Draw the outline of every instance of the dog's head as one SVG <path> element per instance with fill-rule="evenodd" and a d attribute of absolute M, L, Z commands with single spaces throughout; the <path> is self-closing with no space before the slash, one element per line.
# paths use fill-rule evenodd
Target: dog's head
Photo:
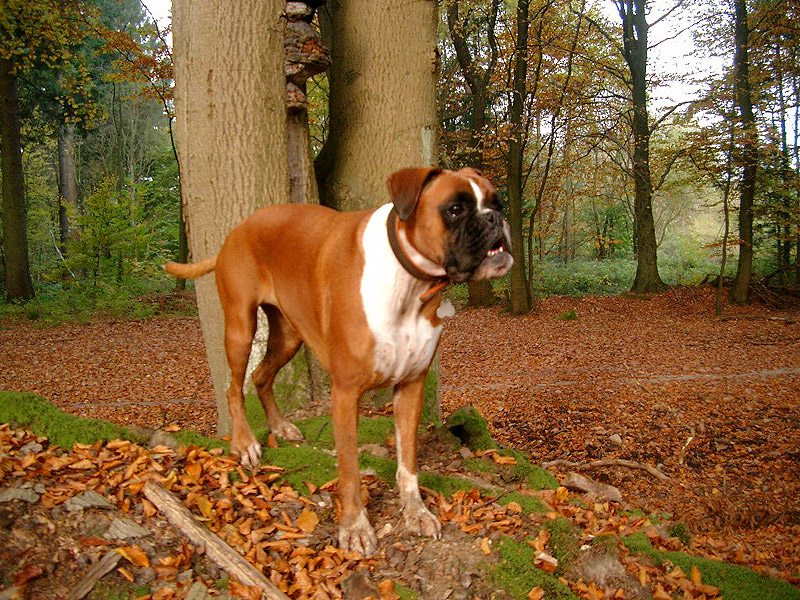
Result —
<path fill-rule="evenodd" d="M 453 282 L 498 278 L 506 274 L 513 264 L 509 227 L 502 214 L 502 208 L 493 185 L 479 172 L 470 168 L 453 171 L 431 168 L 415 168 L 398 171 L 389 177 L 388 185 L 392 200 L 407 238 L 418 252 L 444 269 L 447 276 Z"/>

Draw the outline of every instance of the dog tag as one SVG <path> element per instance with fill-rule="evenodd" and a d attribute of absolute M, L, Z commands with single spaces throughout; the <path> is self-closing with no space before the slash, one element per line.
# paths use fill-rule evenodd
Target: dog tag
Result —
<path fill-rule="evenodd" d="M 449 300 L 445 299 L 441 303 L 436 313 L 439 318 L 442 319 L 454 316 L 455 314 L 455 309 L 453 305 Z"/>

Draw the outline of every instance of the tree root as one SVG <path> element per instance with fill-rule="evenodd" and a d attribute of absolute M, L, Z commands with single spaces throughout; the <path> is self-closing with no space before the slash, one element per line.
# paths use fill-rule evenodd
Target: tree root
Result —
<path fill-rule="evenodd" d="M 634 461 L 623 459 L 604 459 L 593 461 L 580 463 L 561 459 L 551 461 L 542 463 L 542 467 L 546 469 L 553 467 L 566 467 L 576 469 L 591 469 L 605 467 L 623 467 L 642 470 L 654 477 L 662 481 L 672 481 L 669 477 L 654 467 Z"/>

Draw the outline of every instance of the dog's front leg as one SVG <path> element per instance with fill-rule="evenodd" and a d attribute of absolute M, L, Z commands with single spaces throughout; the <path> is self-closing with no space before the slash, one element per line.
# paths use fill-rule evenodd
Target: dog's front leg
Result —
<path fill-rule="evenodd" d="M 361 553 L 366 556 L 374 553 L 377 545 L 377 539 L 373 528 L 369 522 L 360 494 L 360 475 L 358 465 L 357 436 L 358 412 L 358 403 L 361 393 L 342 389 L 334 381 L 331 394 L 332 411 L 339 475 L 339 496 L 342 506 L 342 510 L 339 534 L 339 543 L 341 548 Z"/>
<path fill-rule="evenodd" d="M 438 539 L 441 534 L 441 523 L 427 508 L 421 498 L 417 474 L 417 432 L 423 405 L 424 386 L 425 376 L 417 380 L 396 386 L 393 399 L 396 436 L 396 445 L 398 458 L 397 479 L 406 527 L 412 533 L 429 536 Z"/>

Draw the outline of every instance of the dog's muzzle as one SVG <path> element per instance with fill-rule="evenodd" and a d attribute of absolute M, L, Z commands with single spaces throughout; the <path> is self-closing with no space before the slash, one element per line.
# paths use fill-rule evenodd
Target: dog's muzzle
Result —
<path fill-rule="evenodd" d="M 450 280 L 457 283 L 472 280 L 492 279 L 504 276 L 510 269 L 514 262 L 511 252 L 510 228 L 500 212 L 492 211 L 484 214 L 476 215 L 454 237 L 445 269 Z"/>

